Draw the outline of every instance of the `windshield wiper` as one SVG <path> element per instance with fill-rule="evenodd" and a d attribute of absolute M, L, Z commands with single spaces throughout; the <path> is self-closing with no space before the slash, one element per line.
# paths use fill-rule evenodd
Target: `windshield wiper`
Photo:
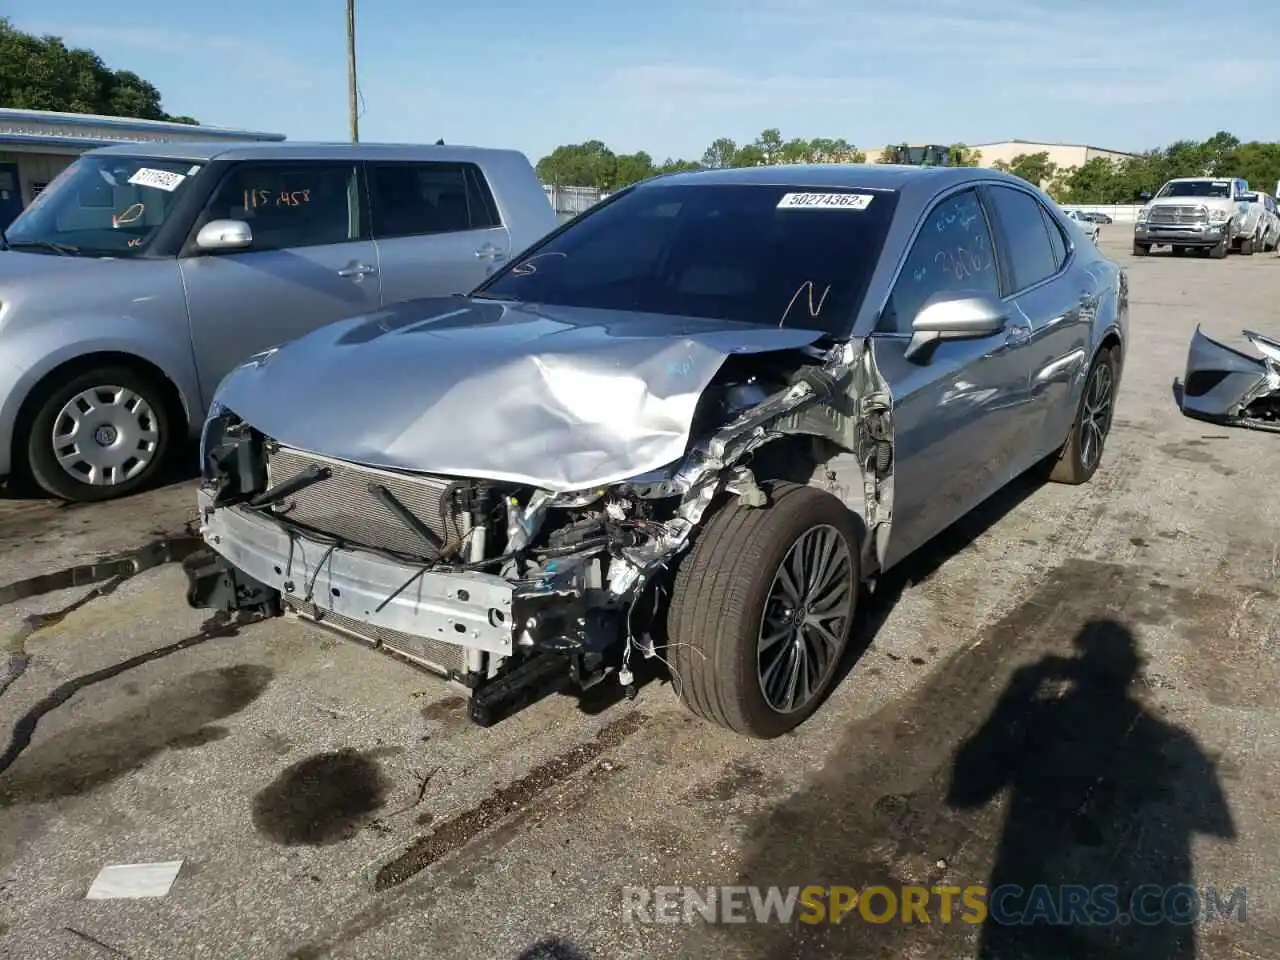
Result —
<path fill-rule="evenodd" d="M 18 240 L 6 241 L 9 249 L 16 249 L 24 247 L 31 247 L 48 250 L 64 256 L 73 256 L 79 254 L 81 248 L 71 245 L 41 239 L 37 240 Z"/>
<path fill-rule="evenodd" d="M 471 299 L 491 300 L 505 302 L 521 302 L 519 298 L 515 296 L 506 294 L 482 293 L 471 294 Z"/>

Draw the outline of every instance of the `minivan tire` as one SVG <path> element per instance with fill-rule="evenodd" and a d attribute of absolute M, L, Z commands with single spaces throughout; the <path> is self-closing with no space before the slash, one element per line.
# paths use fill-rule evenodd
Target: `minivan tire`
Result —
<path fill-rule="evenodd" d="M 668 660 L 679 697 L 694 714 L 738 733 L 759 739 L 771 739 L 793 730 L 816 711 L 839 678 L 850 631 L 854 625 L 861 582 L 859 521 L 840 500 L 828 493 L 802 484 L 777 482 L 768 486 L 770 505 L 755 509 L 730 500 L 708 519 L 676 570 L 667 618 Z M 779 570 L 787 562 L 792 579 L 806 566 L 801 552 L 808 546 L 831 557 L 831 589 L 822 589 L 822 575 L 814 577 L 819 583 L 800 583 L 794 621 L 781 617 L 789 585 Z M 813 677 L 804 672 L 811 691 L 804 703 L 786 704 L 766 695 L 765 688 L 789 673 L 802 651 L 817 665 Z M 769 657 L 762 628 L 773 611 L 774 657 Z M 824 607 L 835 604 L 821 631 L 812 604 Z"/>
<path fill-rule="evenodd" d="M 34 399 L 34 414 L 25 438 L 27 466 L 36 485 L 50 495 L 70 502 L 99 502 L 127 496 L 146 486 L 165 462 L 171 445 L 171 418 L 164 393 L 151 378 L 127 366 L 115 365 L 84 371 L 61 383 L 52 382 Z M 59 461 L 59 453 L 54 444 L 54 430 L 61 420 L 66 427 L 64 411 L 77 396 L 98 393 L 105 405 L 112 393 L 125 401 L 120 408 L 88 422 L 102 430 L 81 439 L 85 442 L 105 445 L 137 443 L 135 458 L 120 460 L 115 468 L 130 472 L 141 460 L 141 468 L 116 483 L 95 484 L 72 475 Z M 76 471 L 85 474 L 83 461 Z"/>

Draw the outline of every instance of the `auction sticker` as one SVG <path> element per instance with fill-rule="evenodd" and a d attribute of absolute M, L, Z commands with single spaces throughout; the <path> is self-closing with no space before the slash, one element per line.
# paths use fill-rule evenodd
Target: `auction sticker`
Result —
<path fill-rule="evenodd" d="M 141 168 L 129 178 L 128 183 L 136 185 L 157 188 L 171 193 L 186 179 L 185 175 L 151 168 Z"/>
<path fill-rule="evenodd" d="M 802 193 L 786 193 L 777 204 L 777 209 L 799 209 L 806 208 L 829 209 L 864 210 L 869 206 L 873 198 L 872 194 L 821 192 L 806 192 Z"/>

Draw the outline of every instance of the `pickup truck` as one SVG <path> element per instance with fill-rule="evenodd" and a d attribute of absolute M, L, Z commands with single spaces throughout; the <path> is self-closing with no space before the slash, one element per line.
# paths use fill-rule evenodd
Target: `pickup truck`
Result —
<path fill-rule="evenodd" d="M 29 480 L 46 493 L 69 501 L 107 500 L 125 495 L 147 484 L 170 453 L 196 438 L 212 395 L 225 375 L 247 358 L 327 324 L 417 298 L 465 294 L 557 225 L 554 210 L 527 157 L 516 151 L 449 146 L 153 143 L 101 148 L 80 156 L 0 236 L 0 476 Z"/>
<path fill-rule="evenodd" d="M 1142 194 L 1145 205 L 1138 215 L 1134 230 L 1133 256 L 1146 256 L 1154 246 L 1169 245 L 1177 256 L 1193 250 L 1207 251 L 1210 258 L 1223 259 L 1231 249 L 1248 256 L 1255 251 L 1254 214 L 1251 208 L 1254 197 L 1246 180 L 1239 178 L 1194 177 L 1173 179 L 1165 183 L 1155 195 Z"/>

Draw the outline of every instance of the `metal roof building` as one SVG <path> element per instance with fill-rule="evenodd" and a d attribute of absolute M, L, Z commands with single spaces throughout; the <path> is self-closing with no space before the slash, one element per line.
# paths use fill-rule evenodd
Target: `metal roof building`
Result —
<path fill-rule="evenodd" d="M 0 108 L 0 228 L 6 226 L 49 182 L 81 153 L 99 147 L 131 143 L 281 141 L 286 139 L 284 134 L 96 115 Z"/>

